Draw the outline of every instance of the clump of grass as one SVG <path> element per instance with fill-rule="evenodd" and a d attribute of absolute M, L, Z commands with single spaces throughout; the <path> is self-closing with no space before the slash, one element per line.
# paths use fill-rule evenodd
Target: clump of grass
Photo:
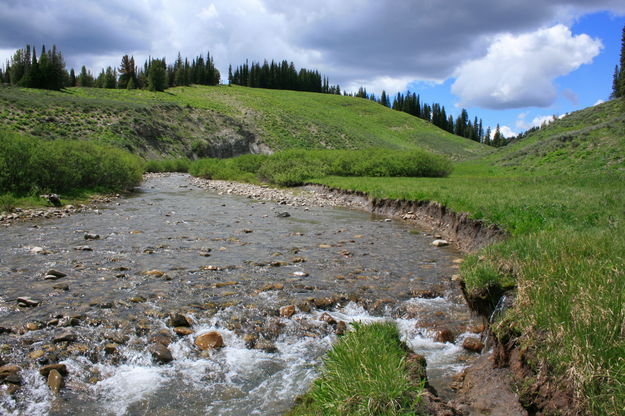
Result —
<path fill-rule="evenodd" d="M 414 415 L 424 385 L 423 380 L 412 380 L 406 361 L 406 351 L 400 341 L 398 331 L 393 323 L 375 323 L 368 325 L 353 324 L 356 330 L 350 332 L 339 341 L 328 354 L 324 361 L 320 376 L 313 384 L 309 392 L 302 398 L 301 402 L 289 415 Z"/>
<path fill-rule="evenodd" d="M 213 179 L 223 179 L 253 182 L 264 181 L 283 186 L 295 186 L 305 184 L 309 179 L 325 177 L 329 175 L 350 176 L 393 177 L 401 176 L 406 177 L 437 177 L 446 176 L 451 172 L 452 164 L 446 157 L 419 150 L 402 151 L 376 148 L 372 149 L 348 151 L 340 150 L 292 150 L 276 153 L 270 156 L 256 155 L 246 155 L 230 159 L 203 159 L 192 164 L 190 171 L 193 175 Z"/>
<path fill-rule="evenodd" d="M 191 162 L 189 159 L 178 158 L 180 159 L 170 159 L 150 160 L 146 162 L 145 167 L 145 172 L 179 172 L 184 173 L 188 172 Z"/>
<path fill-rule="evenodd" d="M 17 201 L 15 197 L 11 194 L 7 193 L 8 194 L 4 194 L 0 195 L 0 212 L 11 212 L 15 209 L 17 205 Z"/>
<path fill-rule="evenodd" d="M 2 130 L 0 134 L 0 187 L 0 192 L 10 192 L 16 195 L 36 194 L 41 192 L 71 193 L 83 189 L 117 190 L 130 188 L 140 183 L 144 165 L 139 158 L 122 150 L 92 142 L 64 140 L 47 141 Z"/>

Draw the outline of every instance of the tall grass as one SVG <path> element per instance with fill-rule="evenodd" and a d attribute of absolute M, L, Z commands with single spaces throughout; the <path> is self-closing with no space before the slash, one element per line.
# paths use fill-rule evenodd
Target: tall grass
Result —
<path fill-rule="evenodd" d="M 379 198 L 440 201 L 456 212 L 468 212 L 472 217 L 503 226 L 512 237 L 468 257 L 461 269 L 468 291 L 477 294 L 492 286 L 504 288 L 517 287 L 516 305 L 496 328 L 498 336 L 514 339 L 535 353 L 534 368 L 549 368 L 554 376 L 571 384 L 586 405 L 589 413 L 599 415 L 621 415 L 625 406 L 625 220 L 625 175 L 614 172 L 598 174 L 575 172 L 571 165 L 567 175 L 533 176 L 507 176 L 507 171 L 475 163 L 469 166 L 459 166 L 450 177 L 444 179 L 426 178 L 359 178 L 327 177 L 314 181 L 333 187 L 361 191 Z"/>
<path fill-rule="evenodd" d="M 276 153 L 270 156 L 256 155 L 246 155 L 231 159 L 204 159 L 191 164 L 190 171 L 193 175 L 213 179 L 241 180 L 250 182 L 264 181 L 283 186 L 295 186 L 300 185 L 313 178 L 321 178 L 329 175 L 385 177 L 437 177 L 446 176 L 452 171 L 452 164 L 446 157 L 419 150 L 402 151 L 376 148 L 355 151 L 337 150 L 292 150 Z"/>
<path fill-rule="evenodd" d="M 2 130 L 0 134 L 0 193 L 12 193 L 16 195 L 34 194 L 44 192 L 68 193 L 87 188 L 94 189 L 121 190 L 137 185 L 141 180 L 144 165 L 139 158 L 119 149 L 90 142 L 63 140 L 47 141 Z"/>
<path fill-rule="evenodd" d="M 303 398 L 300 404 L 289 415 L 414 415 L 423 387 L 423 381 L 412 379 L 406 360 L 406 351 L 401 344 L 396 327 L 391 323 L 376 323 L 368 325 L 355 325 L 355 330 L 348 333 L 333 347 L 324 360 L 320 376 L 313 384 L 310 390 Z"/>

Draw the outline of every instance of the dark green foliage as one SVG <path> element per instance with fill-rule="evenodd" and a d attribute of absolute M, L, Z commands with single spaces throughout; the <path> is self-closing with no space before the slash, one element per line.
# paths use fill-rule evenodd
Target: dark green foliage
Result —
<path fill-rule="evenodd" d="M 613 76 L 612 89 L 611 98 L 620 98 L 625 97 L 625 25 L 623 28 L 621 43 L 620 61 L 619 62 L 620 66 L 616 64 Z"/>
<path fill-rule="evenodd" d="M 192 162 L 188 159 L 162 159 L 160 160 L 150 160 L 146 163 L 145 168 L 145 172 L 181 172 L 185 173 L 189 171 L 189 168 Z"/>
<path fill-rule="evenodd" d="M 3 150 L 0 154 L 0 193 L 10 192 L 19 195 L 43 192 L 67 193 L 87 188 L 120 189 L 133 187 L 140 182 L 143 169 L 143 164 L 139 158 L 119 149 L 101 145 L 92 142 L 64 140 L 46 141 L 1 130 L 0 135 L 0 146 Z"/>
<path fill-rule="evenodd" d="M 95 83 L 94 77 L 92 76 L 91 72 L 87 70 L 85 66 L 83 65 L 81 69 L 81 71 L 77 79 L 77 86 L 86 87 L 93 87 Z"/>
<path fill-rule="evenodd" d="M 127 55 L 123 55 L 121 63 L 119 69 L 119 74 L 118 87 L 122 89 L 132 89 L 136 88 L 137 79 L 136 68 L 134 58 Z"/>
<path fill-rule="evenodd" d="M 234 72 L 229 68 L 229 82 L 233 84 L 257 88 L 281 89 L 336 94 L 340 94 L 340 89 L 336 86 L 330 86 L 328 80 L 315 70 L 310 70 L 303 68 L 297 71 L 293 63 L 284 60 L 278 64 L 272 60 L 270 65 L 266 60 L 262 65 L 257 62 L 253 62 L 250 66 L 248 62 L 236 68 Z"/>
<path fill-rule="evenodd" d="M 17 85 L 28 88 L 37 88 L 55 90 L 59 90 L 66 86 L 69 81 L 67 72 L 65 68 L 65 63 L 61 52 L 57 51 L 55 45 L 47 53 L 44 45 L 38 61 L 35 48 L 28 45 L 23 49 L 17 50 L 14 54 L 6 70 L 9 74 L 9 80 L 12 85 Z"/>
<path fill-rule="evenodd" d="M 160 60 L 158 59 L 151 60 L 148 65 L 148 87 L 150 91 L 164 91 L 167 87 L 167 73 L 166 66 L 164 58 Z"/>
<path fill-rule="evenodd" d="M 301 185 L 314 178 L 319 178 L 331 175 L 342 176 L 401 177 L 436 177 L 447 176 L 452 170 L 451 162 L 447 158 L 419 150 L 399 151 L 384 149 L 368 149 L 356 151 L 330 150 L 292 150 L 276 153 L 270 156 L 256 155 L 247 155 L 229 159 L 203 159 L 193 163 L 190 168 L 192 175 L 213 179 L 243 180 L 251 182 L 264 181 L 284 186 L 296 186 Z"/>

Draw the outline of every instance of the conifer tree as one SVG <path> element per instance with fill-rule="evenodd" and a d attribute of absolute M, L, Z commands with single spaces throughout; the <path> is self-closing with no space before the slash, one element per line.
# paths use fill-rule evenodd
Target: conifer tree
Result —
<path fill-rule="evenodd" d="M 166 65 L 164 57 L 163 59 L 155 59 L 150 61 L 148 72 L 148 87 L 150 91 L 164 91 L 167 87 L 167 70 Z"/>
<path fill-rule="evenodd" d="M 75 87 L 76 85 L 76 81 L 77 81 L 74 69 L 72 67 L 69 74 L 69 86 L 71 87 Z"/>

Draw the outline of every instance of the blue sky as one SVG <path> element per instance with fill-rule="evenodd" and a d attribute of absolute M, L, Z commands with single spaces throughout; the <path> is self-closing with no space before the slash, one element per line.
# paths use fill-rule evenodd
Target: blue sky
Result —
<path fill-rule="evenodd" d="M 472 118 L 476 116 L 483 119 L 485 125 L 495 126 L 498 122 L 502 126 L 508 126 L 510 130 L 517 134 L 527 129 L 535 119 L 540 120 L 555 115 L 559 116 L 594 105 L 600 100 L 607 101 L 611 93 L 613 68 L 619 62 L 621 33 L 625 24 L 625 17 L 615 15 L 609 12 L 601 12 L 585 15 L 578 19 L 571 27 L 573 35 L 586 34 L 601 40 L 603 47 L 599 54 L 588 64 L 581 65 L 578 69 L 566 75 L 558 77 L 554 80 L 558 93 L 556 100 L 550 105 L 546 107 L 529 106 L 510 109 L 491 109 L 475 106 L 469 106 L 465 107 Z M 444 105 L 448 111 L 455 116 L 460 113 L 459 98 L 450 91 L 455 78 L 450 78 L 439 84 L 420 82 L 411 83 L 408 87 L 411 91 L 419 93 L 426 102 L 438 102 Z M 563 91 L 569 89 L 577 98 L 577 102 L 573 102 L 564 95 Z"/>
<path fill-rule="evenodd" d="M 618 60 L 621 32 L 625 22 L 625 1 L 621 0 L 365 0 L 299 0 L 295 2 L 280 0 L 53 0 L 0 0 L 0 62 L 5 62 L 17 49 L 29 45 L 55 44 L 64 54 L 69 68 L 85 65 L 97 74 L 104 66 L 118 66 L 123 54 L 133 55 L 139 64 L 149 57 L 165 57 L 171 63 L 180 51 L 183 56 L 192 57 L 210 52 L 222 74 L 227 74 L 228 64 L 236 66 L 248 59 L 254 61 L 287 59 L 300 67 L 317 69 L 345 90 L 355 92 L 361 85 L 378 96 L 384 88 L 390 95 L 409 89 L 419 93 L 426 103 L 439 102 L 455 117 L 464 106 L 472 117 L 477 116 L 493 127 L 498 123 L 509 133 L 518 133 L 554 114 L 559 115 L 589 106 L 609 97 L 614 66 Z"/>

